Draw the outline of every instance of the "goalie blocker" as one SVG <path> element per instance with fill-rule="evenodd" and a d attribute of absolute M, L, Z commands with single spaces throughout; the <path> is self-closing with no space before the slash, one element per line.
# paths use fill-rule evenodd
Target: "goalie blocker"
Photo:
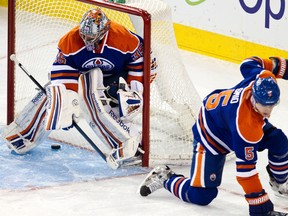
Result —
<path fill-rule="evenodd" d="M 110 99 L 105 96 L 104 91 L 102 70 L 98 69 L 94 69 L 85 74 L 80 76 L 79 81 L 79 91 L 80 99 L 75 92 L 66 89 L 64 85 L 50 85 L 46 88 L 47 96 L 42 92 L 39 92 L 29 103 L 23 110 L 14 122 L 13 122 L 4 129 L 3 136 L 9 148 L 20 154 L 24 154 L 42 142 L 47 138 L 51 130 L 68 129 L 72 124 L 72 117 L 76 122 L 80 116 L 80 111 L 78 103 L 79 99 L 82 103 L 81 106 L 84 111 L 84 116 L 93 130 L 100 139 L 110 150 L 107 154 L 107 162 L 110 167 L 117 168 L 126 161 L 133 159 L 138 149 L 141 139 L 141 133 L 137 130 L 137 126 L 130 122 L 120 119 L 118 109 L 112 109 L 109 103 Z M 141 112 L 141 104 L 139 104 L 137 111 Z M 129 91 L 129 87 L 125 87 L 125 92 Z M 116 162 L 119 166 L 114 166 Z M 127 98 L 125 96 L 120 98 Z M 136 112 L 134 111 L 134 117 Z"/>

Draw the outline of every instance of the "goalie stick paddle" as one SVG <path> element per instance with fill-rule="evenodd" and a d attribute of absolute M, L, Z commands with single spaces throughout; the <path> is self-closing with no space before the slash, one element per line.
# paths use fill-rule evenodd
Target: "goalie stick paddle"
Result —
<path fill-rule="evenodd" d="M 101 157 L 112 169 L 116 169 L 120 166 L 119 165 L 112 156 L 113 155 L 106 156 L 97 146 L 88 136 L 74 120 L 73 118 L 73 122 L 72 127 L 73 125 L 76 129 L 85 139 Z M 30 74 L 28 72 L 25 68 L 17 59 L 15 54 L 11 54 L 10 56 L 10 60 L 11 60 L 20 67 L 25 74 L 33 81 L 42 92 L 46 94 L 46 91 L 42 85 Z"/>

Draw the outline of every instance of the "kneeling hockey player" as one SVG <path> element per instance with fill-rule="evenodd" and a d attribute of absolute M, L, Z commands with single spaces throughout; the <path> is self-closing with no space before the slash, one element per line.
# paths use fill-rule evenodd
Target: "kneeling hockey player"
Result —
<path fill-rule="evenodd" d="M 268 149 L 268 161 L 267 169 L 270 180 L 270 185 L 277 195 L 288 199 L 288 141 L 286 136 L 282 131 L 271 124 L 268 120 L 274 107 L 279 103 L 280 93 L 276 78 L 288 80 L 288 60 L 277 57 L 272 57 L 269 59 L 264 59 L 257 57 L 251 57 L 242 62 L 240 69 L 244 79 L 239 83 L 233 87 L 228 89 L 218 89 L 209 94 L 205 98 L 196 123 L 192 127 L 194 137 L 192 161 L 190 178 L 185 177 L 174 173 L 168 166 L 158 166 L 149 174 L 141 185 L 140 192 L 141 196 L 146 196 L 158 189 L 163 187 L 177 197 L 185 202 L 192 203 L 204 206 L 209 204 L 217 197 L 218 191 L 222 178 L 222 174 L 226 156 L 230 152 L 235 152 L 236 158 L 236 176 L 238 183 L 242 186 L 249 208 L 249 214 L 252 216 L 273 216 L 288 215 L 288 214 L 274 211 L 274 207 L 272 202 L 262 186 L 256 167 L 257 161 L 257 153 Z"/>

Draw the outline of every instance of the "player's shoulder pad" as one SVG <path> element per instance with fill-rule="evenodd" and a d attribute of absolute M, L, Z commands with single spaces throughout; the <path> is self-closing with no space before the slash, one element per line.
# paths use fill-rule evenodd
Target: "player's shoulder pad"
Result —
<path fill-rule="evenodd" d="M 115 48 L 124 53 L 133 53 L 138 47 L 140 43 L 140 42 L 139 38 L 123 26 L 115 22 L 111 21 L 111 23 L 108 35 L 107 44 L 109 46 Z"/>
<path fill-rule="evenodd" d="M 76 53 L 76 52 L 84 47 L 85 47 L 85 45 L 82 39 L 79 34 L 79 26 L 76 26 L 63 36 L 60 40 L 58 44 L 58 48 L 65 54 L 67 55 L 72 53 Z"/>

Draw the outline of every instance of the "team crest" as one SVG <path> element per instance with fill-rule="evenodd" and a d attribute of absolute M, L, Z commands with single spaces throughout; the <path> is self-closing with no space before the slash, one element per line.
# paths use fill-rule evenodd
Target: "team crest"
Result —
<path fill-rule="evenodd" d="M 114 64 L 107 60 L 108 59 L 100 58 L 92 58 L 94 59 L 90 59 L 83 64 L 82 67 L 83 68 L 91 69 L 95 68 L 99 68 L 103 71 L 110 71 L 114 68 Z"/>
<path fill-rule="evenodd" d="M 217 174 L 213 173 L 210 175 L 210 179 L 211 181 L 215 181 L 216 179 L 216 175 Z"/>

